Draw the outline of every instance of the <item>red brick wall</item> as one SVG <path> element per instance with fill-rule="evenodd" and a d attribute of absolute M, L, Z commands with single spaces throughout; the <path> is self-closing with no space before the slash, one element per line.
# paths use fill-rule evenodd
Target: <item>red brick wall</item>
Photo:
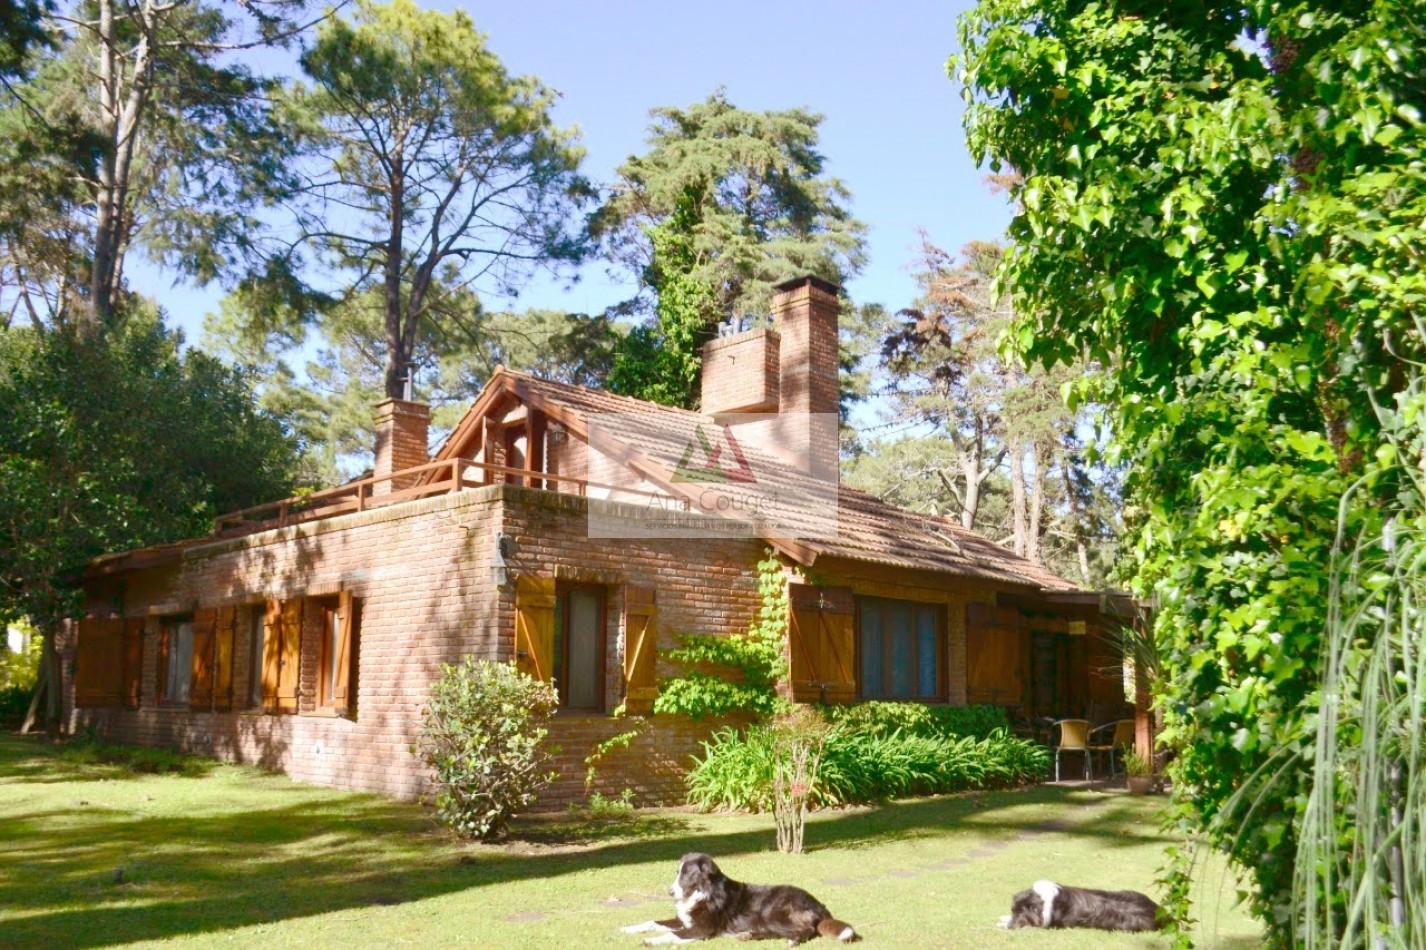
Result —
<path fill-rule="evenodd" d="M 376 432 L 376 442 L 373 475 L 377 477 L 425 464 L 429 459 L 427 442 L 430 417 L 429 405 L 389 398 L 376 406 L 374 421 Z M 415 476 L 378 482 L 372 488 L 372 495 L 382 495 L 408 487 L 415 482 Z"/>
<path fill-rule="evenodd" d="M 837 294 L 821 281 L 806 278 L 783 285 L 773 299 L 772 310 L 780 337 L 779 412 L 814 415 L 806 444 L 785 447 L 792 453 L 809 457 L 813 475 L 830 480 L 836 480 L 839 449 L 836 428 L 840 392 L 838 322 L 840 302 Z"/>
<path fill-rule="evenodd" d="M 65 710 L 72 729 L 94 724 L 115 738 L 143 744 L 165 745 L 276 768 L 304 781 L 414 798 L 423 789 L 423 771 L 408 749 L 420 729 L 421 706 L 439 666 L 468 654 L 506 661 L 513 657 L 513 584 L 497 590 L 489 574 L 494 532 L 503 531 L 513 540 L 510 570 L 608 584 L 606 702 L 610 710 L 622 701 L 622 585 L 637 584 L 658 589 L 660 646 L 672 647 L 675 632 L 726 633 L 745 629 L 757 607 L 755 566 L 762 546 L 754 540 L 589 540 L 584 527 L 589 500 L 510 486 L 492 486 L 214 543 L 185 551 L 180 563 L 95 582 L 90 586 L 90 613 L 147 617 L 140 709 L 73 709 L 71 686 Z M 345 588 L 360 599 L 356 714 L 339 718 L 315 709 L 321 622 L 304 624 L 299 715 L 268 715 L 252 709 L 216 714 L 158 705 L 160 618 L 202 607 L 236 605 L 260 609 L 264 600 L 330 596 Z M 681 801 L 681 771 L 711 726 L 655 717 L 632 751 L 612 757 L 601 773 L 601 787 L 611 795 L 632 787 L 643 801 Z M 626 719 L 562 713 L 553 722 L 551 742 L 560 745 L 561 780 L 544 799 L 552 805 L 584 797 L 584 759 L 598 742 L 627 728 Z M 234 688 L 241 706 L 250 692 L 250 623 L 238 626 Z M 65 644 L 66 669 L 73 671 L 73 642 Z"/>
<path fill-rule="evenodd" d="M 731 633 L 746 630 L 758 607 L 756 565 L 764 546 L 755 539 L 590 539 L 585 528 L 589 504 L 636 519 L 648 509 L 506 485 L 496 485 L 203 545 L 183 551 L 180 561 L 91 583 L 89 612 L 146 617 L 140 709 L 73 709 L 72 682 L 74 655 L 72 636 L 61 645 L 68 686 L 66 712 L 71 729 L 93 724 L 118 740 L 170 746 L 279 769 L 303 781 L 411 798 L 423 791 L 425 773 L 408 749 L 418 733 L 430 682 L 441 666 L 469 655 L 505 661 L 513 658 L 514 584 L 496 589 L 489 568 L 497 531 L 511 538 L 509 570 L 606 586 L 605 713 L 560 713 L 550 725 L 562 778 L 542 799 L 549 806 L 584 798 L 585 759 L 601 741 L 641 723 L 605 714 L 622 701 L 623 586 L 648 586 L 657 590 L 659 647 L 669 649 L 678 633 Z M 238 606 L 261 611 L 263 601 L 329 597 L 350 589 L 361 604 L 354 714 L 339 718 L 315 708 L 321 622 L 304 623 L 299 714 L 273 716 L 251 708 L 216 714 L 158 705 L 160 618 L 203 607 Z M 934 574 L 823 558 L 812 573 L 819 582 L 850 585 L 856 593 L 946 603 L 950 702 L 965 702 L 965 603 L 995 601 L 995 587 Z M 685 768 L 714 724 L 655 715 L 628 750 L 613 753 L 599 767 L 596 788 L 611 796 L 631 787 L 642 803 L 681 801 Z M 238 706 L 245 707 L 251 684 L 251 623 L 239 623 L 233 684 Z M 660 657 L 659 678 L 677 673 Z"/>
<path fill-rule="evenodd" d="M 705 413 L 742 412 L 777 412 L 779 403 L 779 358 L 780 346 L 778 333 L 767 328 L 757 328 L 731 336 L 716 339 L 705 344 L 702 354 L 700 410 Z"/>

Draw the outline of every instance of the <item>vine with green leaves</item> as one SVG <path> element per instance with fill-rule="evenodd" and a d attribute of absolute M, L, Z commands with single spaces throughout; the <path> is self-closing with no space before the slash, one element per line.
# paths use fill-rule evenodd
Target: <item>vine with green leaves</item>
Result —
<path fill-rule="evenodd" d="M 699 717 L 735 713 L 749 713 L 759 717 L 771 716 L 784 704 L 777 691 L 777 684 L 787 674 L 784 646 L 788 620 L 788 581 L 781 558 L 770 547 L 757 566 L 760 604 L 756 618 L 745 633 L 729 635 L 709 634 L 681 634 L 678 648 L 663 652 L 666 658 L 684 668 L 683 675 L 662 681 L 654 707 L 655 712 Z M 724 670 L 737 674 L 733 677 L 724 676 Z"/>
<path fill-rule="evenodd" d="M 646 229 L 653 251 L 653 262 L 646 270 L 645 281 L 657 291 L 656 324 L 636 327 L 625 338 L 617 352 L 606 384 L 612 392 L 680 408 L 693 408 L 697 405 L 702 346 L 710 337 L 717 319 L 715 295 L 705 279 L 698 275 L 691 234 L 699 223 L 697 192 L 689 190 L 679 198 L 675 210 L 667 219 Z"/>
<path fill-rule="evenodd" d="M 1395 865 L 1426 867 L 1426 848 L 1391 861 L 1392 813 L 1393 799 L 1426 782 L 1421 757 L 1394 751 L 1385 718 L 1360 717 L 1361 728 L 1325 731 L 1370 667 L 1362 642 L 1378 650 L 1380 668 L 1410 682 L 1412 654 L 1380 624 L 1354 640 L 1345 633 L 1382 569 L 1345 577 L 1335 565 L 1360 544 L 1382 547 L 1384 517 L 1409 495 L 1401 473 L 1421 468 L 1420 444 L 1390 437 L 1393 417 L 1419 427 L 1408 383 L 1426 359 L 1426 333 L 1419 321 L 1426 295 L 1426 119 L 1421 108 L 1426 28 L 1418 1 L 1167 4 L 983 0 L 960 21 L 961 53 L 951 66 L 969 101 L 965 122 L 971 150 L 1007 181 L 1015 210 L 1000 279 L 1020 317 L 1005 341 L 1023 356 L 1049 364 L 1087 358 L 1102 369 L 1071 395 L 1108 407 L 1118 461 L 1128 465 L 1125 570 L 1135 594 L 1157 602 L 1154 634 L 1164 670 L 1158 701 L 1165 714 L 1177 832 L 1229 853 L 1251 879 L 1250 903 L 1273 945 L 1418 945 L 1397 922 L 1391 895 L 1411 895 Z M 1336 808 L 1357 735 L 1382 741 L 1374 775 L 1403 777 Z M 1166 903 L 1182 924 L 1188 917 L 1189 851 L 1181 851 L 1169 879 Z M 1332 686 L 1330 660 L 1341 645 L 1343 685 Z"/>

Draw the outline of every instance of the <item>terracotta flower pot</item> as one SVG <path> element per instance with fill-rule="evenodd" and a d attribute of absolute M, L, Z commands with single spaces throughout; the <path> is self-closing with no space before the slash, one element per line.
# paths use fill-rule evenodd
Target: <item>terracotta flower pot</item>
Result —
<path fill-rule="evenodd" d="M 1150 794 L 1153 790 L 1155 780 L 1153 776 L 1129 775 L 1127 781 L 1129 790 L 1132 794 L 1143 795 Z"/>

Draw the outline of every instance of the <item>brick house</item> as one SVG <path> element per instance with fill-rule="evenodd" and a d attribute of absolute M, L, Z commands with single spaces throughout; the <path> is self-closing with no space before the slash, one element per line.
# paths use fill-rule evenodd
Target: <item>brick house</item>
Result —
<path fill-rule="evenodd" d="M 868 698 L 1009 705 L 1021 716 L 1078 714 L 1106 720 L 1128 713 L 1105 601 L 948 520 L 905 511 L 836 483 L 837 290 L 813 277 L 780 287 L 772 326 L 719 337 L 705 348 L 701 413 L 687 412 L 499 369 L 433 459 L 427 456 L 428 409 L 417 403 L 389 399 L 377 409 L 378 440 L 374 476 L 331 490 L 221 517 L 212 537 L 102 557 L 85 574 L 86 615 L 66 626 L 63 638 L 67 725 L 138 743 L 171 746 L 276 768 L 304 781 L 413 798 L 423 790 L 424 773 L 410 751 L 432 676 L 467 654 L 505 661 L 558 683 L 562 708 L 551 727 L 562 777 L 545 797 L 552 804 L 584 797 L 584 759 L 597 742 L 629 728 L 612 710 L 647 715 L 661 679 L 677 672 L 659 655 L 682 633 L 726 634 L 746 630 L 760 604 L 756 566 L 770 548 L 786 567 L 789 589 L 789 694 L 797 701 L 850 702 Z M 683 771 L 710 724 L 658 714 L 630 747 L 603 762 L 597 784 L 608 793 L 632 787 L 643 802 L 680 800 Z M 690 447 L 702 446 L 704 468 L 735 463 L 786 509 L 777 523 L 711 503 L 707 479 L 686 477 Z"/>

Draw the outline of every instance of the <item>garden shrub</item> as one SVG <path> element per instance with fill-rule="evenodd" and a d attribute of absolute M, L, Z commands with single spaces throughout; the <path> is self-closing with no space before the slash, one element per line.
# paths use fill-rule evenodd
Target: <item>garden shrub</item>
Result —
<path fill-rule="evenodd" d="M 7 726 L 21 722 L 27 710 L 34 691 L 33 687 L 26 688 L 15 686 L 0 688 L 0 725 Z"/>
<path fill-rule="evenodd" d="M 895 730 L 888 733 L 849 729 L 844 723 L 833 730 L 826 740 L 817 780 L 811 794 L 812 804 L 824 807 L 870 802 L 905 796 L 1016 786 L 1041 779 L 1048 769 L 1049 753 L 1041 746 L 1000 729 L 980 739 L 973 736 L 919 736 Z M 718 731 L 704 744 L 705 754 L 689 775 L 689 801 L 699 807 L 762 811 L 772 808 L 776 736 L 771 728 L 755 725 L 740 732 L 730 727 Z"/>
<path fill-rule="evenodd" d="M 825 707 L 828 720 L 854 731 L 885 735 L 895 731 L 908 735 L 935 737 L 970 736 L 983 739 L 997 730 L 1009 730 L 1010 724 L 1003 707 L 987 705 L 957 706 L 929 706 L 922 703 L 878 701 L 869 701 L 854 705 Z"/>
<path fill-rule="evenodd" d="M 549 768 L 551 753 L 541 745 L 549 731 L 544 727 L 559 703 L 555 687 L 527 676 L 510 665 L 466 658 L 461 665 L 445 665 L 432 687 L 421 736 L 412 749 L 434 772 L 434 804 L 437 820 L 461 836 L 488 839 L 502 835 L 512 817 L 534 801 L 539 791 L 555 779 L 556 773 Z"/>

